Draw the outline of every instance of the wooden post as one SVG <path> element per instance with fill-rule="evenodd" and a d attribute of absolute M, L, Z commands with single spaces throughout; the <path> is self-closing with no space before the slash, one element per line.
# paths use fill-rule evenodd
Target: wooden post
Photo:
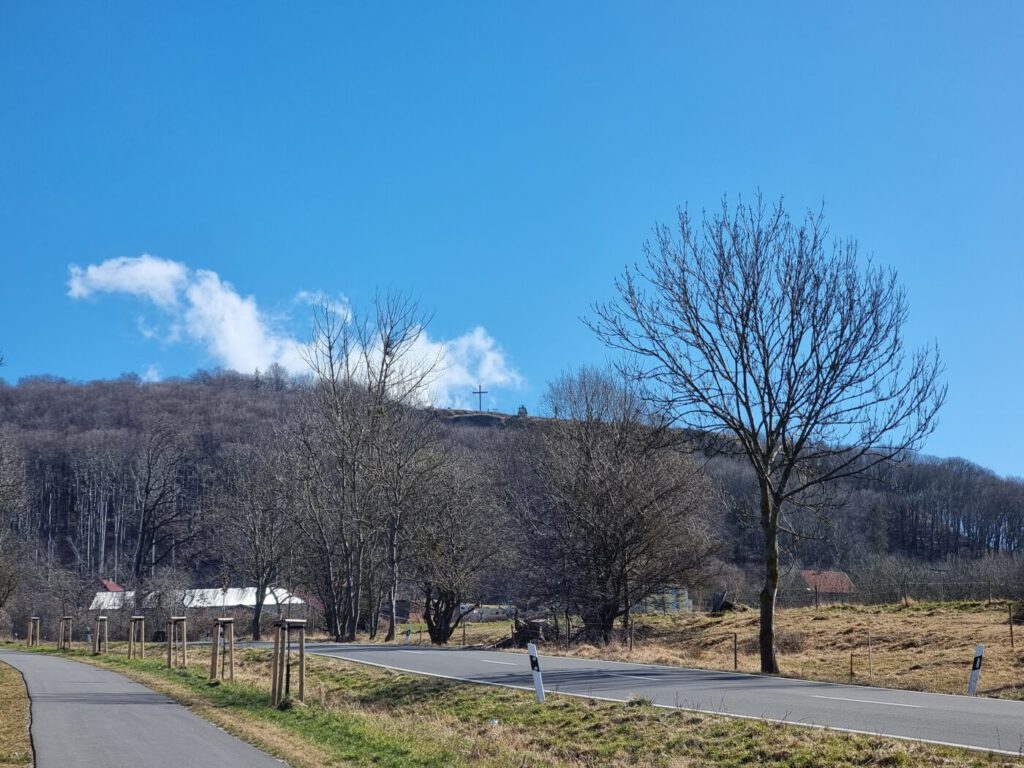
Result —
<path fill-rule="evenodd" d="M 854 677 L 854 653 L 851 652 L 850 657 L 850 672 L 849 674 L 851 678 Z"/>
<path fill-rule="evenodd" d="M 1008 607 L 1009 621 L 1010 641 L 1011 649 L 1015 648 L 1014 647 L 1014 638 L 1013 625 L 1014 621 L 1013 614 L 1013 608 L 1014 604 L 1011 602 Z"/>
<path fill-rule="evenodd" d="M 93 648 L 93 655 L 100 655 L 108 652 L 108 643 L 109 639 L 108 626 L 108 618 L 105 616 L 96 616 L 94 623 Z"/>
<path fill-rule="evenodd" d="M 228 634 L 228 650 L 230 662 L 229 665 L 229 677 L 232 682 L 234 681 L 234 624 L 233 619 L 227 624 Z"/>
<path fill-rule="evenodd" d="M 303 625 L 300 629 L 299 664 L 299 701 L 304 702 L 304 689 L 305 667 L 305 636 L 306 630 L 303 621 Z"/>
<path fill-rule="evenodd" d="M 129 642 L 128 651 L 129 659 L 138 658 L 144 658 L 145 636 L 145 621 L 144 616 L 131 616 L 130 621 Z"/>
<path fill-rule="evenodd" d="M 734 667 L 734 671 L 738 670 L 738 635 L 735 631 L 733 634 L 733 647 Z"/>
<path fill-rule="evenodd" d="M 234 637 L 233 626 L 234 618 L 216 618 L 212 638 L 210 678 L 211 683 L 219 679 L 234 679 Z"/>
<path fill-rule="evenodd" d="M 214 683 L 218 679 L 219 665 L 219 660 L 218 655 L 220 643 L 221 626 L 218 620 L 213 626 L 211 649 L 211 663 L 209 679 L 209 683 Z"/>
<path fill-rule="evenodd" d="M 272 660 L 272 668 L 271 705 L 275 708 L 278 704 L 278 667 L 280 655 L 281 630 L 281 626 L 279 622 L 273 623 L 274 645 Z"/>
<path fill-rule="evenodd" d="M 60 619 L 58 635 L 58 650 L 70 650 L 72 641 L 72 626 L 73 618 L 69 616 L 65 616 Z"/>
<path fill-rule="evenodd" d="M 297 700 L 304 702 L 305 653 L 305 630 L 306 620 L 302 619 L 289 619 L 285 622 L 287 631 L 293 628 L 298 629 L 298 689 Z M 290 692 L 290 686 L 288 686 Z"/>
<path fill-rule="evenodd" d="M 872 658 L 872 653 L 871 636 L 869 631 L 867 634 L 867 657 L 868 663 L 869 681 L 873 678 Z"/>
<path fill-rule="evenodd" d="M 27 641 L 27 646 L 37 646 L 40 642 L 40 617 L 31 617 L 28 624 Z"/>
<path fill-rule="evenodd" d="M 171 617 L 167 621 L 167 668 L 179 665 L 179 647 L 180 649 L 180 664 L 181 668 L 187 668 L 187 617 Z"/>
<path fill-rule="evenodd" d="M 182 616 L 180 621 L 181 625 L 181 636 L 182 658 L 182 667 L 187 669 L 187 651 L 188 647 L 187 638 L 187 618 Z"/>

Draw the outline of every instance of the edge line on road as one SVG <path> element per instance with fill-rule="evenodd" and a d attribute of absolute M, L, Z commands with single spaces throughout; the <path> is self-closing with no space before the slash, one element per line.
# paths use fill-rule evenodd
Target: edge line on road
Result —
<path fill-rule="evenodd" d="M 921 705 L 906 704 L 891 702 L 887 702 L 875 700 L 869 700 L 830 696 L 812 694 L 812 698 L 826 699 L 833 700 L 872 704 L 888 706 L 893 706 L 909 708 L 925 708 Z"/>

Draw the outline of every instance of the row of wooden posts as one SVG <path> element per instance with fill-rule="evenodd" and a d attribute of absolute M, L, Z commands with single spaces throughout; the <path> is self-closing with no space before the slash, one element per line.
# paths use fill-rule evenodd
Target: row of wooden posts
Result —
<path fill-rule="evenodd" d="M 306 619 L 283 619 L 273 624 L 274 646 L 272 661 L 271 705 L 278 708 L 284 700 L 291 698 L 292 682 L 292 665 L 291 661 L 293 634 L 296 638 L 298 675 L 296 700 L 304 701 Z M 217 618 L 214 625 L 211 648 L 210 683 L 221 680 L 234 680 L 235 639 L 233 618 Z M 166 625 L 166 668 L 187 668 L 188 656 L 187 618 L 182 616 L 168 618 Z M 128 659 L 145 658 L 145 616 L 131 616 L 128 637 Z M 108 652 L 109 633 L 107 616 L 96 616 L 92 640 L 92 655 L 101 655 Z M 71 649 L 73 621 L 71 616 L 60 618 L 57 643 L 58 649 L 67 650 Z M 37 646 L 40 641 L 40 617 L 31 617 L 28 623 L 27 646 Z"/>

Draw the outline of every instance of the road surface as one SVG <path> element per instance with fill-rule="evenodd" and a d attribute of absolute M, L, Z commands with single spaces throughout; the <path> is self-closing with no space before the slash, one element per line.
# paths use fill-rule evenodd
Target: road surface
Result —
<path fill-rule="evenodd" d="M 165 697 L 120 675 L 85 664 L 42 654 L 0 651 L 0 660 L 20 670 L 25 678 L 31 703 L 31 735 L 38 768 L 110 768 L 115 765 L 135 768 L 283 768 L 281 762 L 234 737 Z"/>
<path fill-rule="evenodd" d="M 1024 754 L 1024 702 L 815 682 L 727 672 L 612 662 L 542 655 L 541 666 L 546 692 L 622 701 L 639 694 L 658 705 L 864 733 L 1019 755 Z M 398 670 L 477 683 L 533 690 L 533 685 L 528 656 L 524 653 L 432 648 L 425 646 L 368 645 L 319 643 L 306 646 L 310 653 Z"/>

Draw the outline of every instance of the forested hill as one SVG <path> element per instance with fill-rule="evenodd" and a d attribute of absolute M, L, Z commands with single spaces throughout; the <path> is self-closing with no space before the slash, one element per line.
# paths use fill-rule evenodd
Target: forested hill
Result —
<path fill-rule="evenodd" d="M 129 578 L 133 568 L 157 565 L 191 569 L 200 582 L 219 567 L 210 541 L 217 529 L 209 499 L 223 479 L 220 457 L 226 445 L 258 443 L 296 412 L 301 391 L 279 370 L 267 375 L 201 372 L 187 379 L 145 384 L 132 375 L 113 381 L 77 383 L 46 377 L 24 379 L 16 386 L 0 383 L 0 433 L 3 461 L 24 466 L 27 481 L 17 502 L 6 501 L 9 531 L 35 563 L 70 567 L 80 574 Z M 895 554 L 934 561 L 950 557 L 971 558 L 991 553 L 1024 553 L 1024 480 L 1001 478 L 967 460 L 919 458 L 887 471 L 885 482 L 847 482 L 839 495 L 842 505 L 824 521 L 817 516 L 795 514 L 794 524 L 808 537 L 791 545 L 787 556 L 809 566 L 847 567 L 874 555 Z M 754 476 L 739 459 L 711 458 L 703 465 L 725 492 L 719 524 L 726 546 L 724 558 L 745 569 L 758 562 L 762 535 L 750 511 L 757 509 Z M 436 411 L 454 438 L 486 461 L 488 435 L 530 420 L 522 416 Z M 147 504 L 159 506 L 158 515 L 142 509 Z"/>

